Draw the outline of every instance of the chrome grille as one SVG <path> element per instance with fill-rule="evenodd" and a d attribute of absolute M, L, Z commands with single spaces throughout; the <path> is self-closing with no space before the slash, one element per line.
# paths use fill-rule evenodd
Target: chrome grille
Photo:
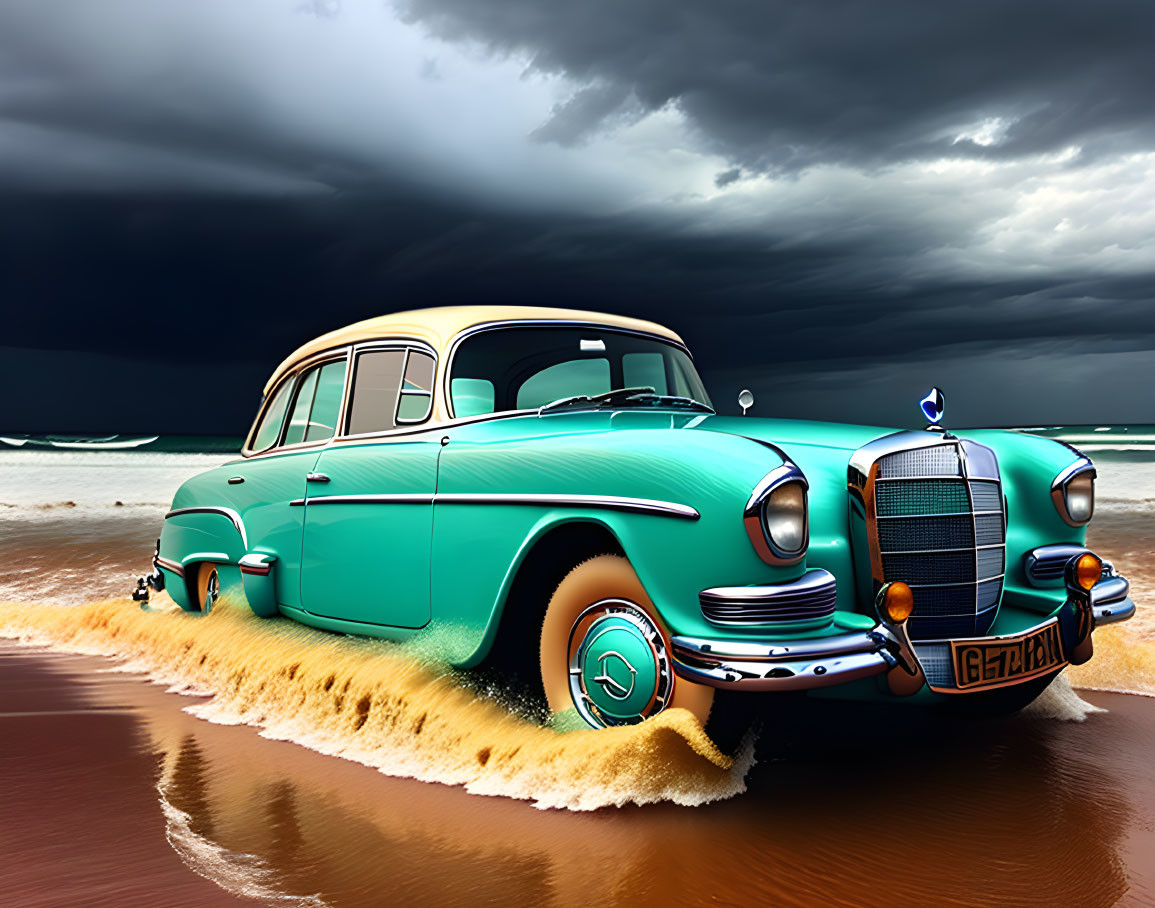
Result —
<path fill-rule="evenodd" d="M 951 648 L 949 644 L 925 644 L 914 646 L 915 652 L 927 680 L 930 685 L 938 687 L 955 687 L 954 674 L 951 658 Z"/>
<path fill-rule="evenodd" d="M 913 648 L 927 680 L 931 686 L 941 688 L 955 688 L 956 684 L 951 643 L 945 642 L 915 644 Z"/>
<path fill-rule="evenodd" d="M 970 507 L 965 484 L 956 480 L 936 479 L 915 479 L 917 480 L 889 481 L 876 483 L 876 506 L 879 518 L 969 513 Z"/>
<path fill-rule="evenodd" d="M 926 446 L 920 439 L 912 439 L 913 448 L 894 450 L 900 439 L 894 436 L 894 444 L 877 458 L 874 475 L 874 559 L 876 582 L 905 581 L 914 592 L 914 609 L 908 628 L 913 640 L 974 636 L 986 633 L 995 617 L 1003 586 L 1005 534 L 1001 484 L 993 452 L 968 440 Z"/>
<path fill-rule="evenodd" d="M 943 476 L 959 476 L 959 464 L 954 445 L 941 445 L 933 447 L 911 449 L 890 455 L 880 466 L 879 479 Z"/>

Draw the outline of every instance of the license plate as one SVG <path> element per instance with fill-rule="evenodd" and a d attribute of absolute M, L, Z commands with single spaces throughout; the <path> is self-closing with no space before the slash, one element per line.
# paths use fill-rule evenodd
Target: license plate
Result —
<path fill-rule="evenodd" d="M 969 689 L 1000 686 L 1009 683 L 1026 680 L 1046 673 L 1066 663 L 1057 621 L 1020 636 L 988 641 L 951 641 L 952 653 L 957 689 Z"/>

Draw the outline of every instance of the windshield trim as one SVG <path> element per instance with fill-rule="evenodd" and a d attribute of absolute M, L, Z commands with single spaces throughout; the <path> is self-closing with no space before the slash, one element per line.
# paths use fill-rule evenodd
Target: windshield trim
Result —
<path fill-rule="evenodd" d="M 480 333 L 508 328 L 541 327 L 587 328 L 610 333 L 640 337 L 661 342 L 685 353 L 693 364 L 693 355 L 684 343 L 662 334 L 610 325 L 596 321 L 556 319 L 521 319 L 485 322 L 474 325 L 457 333 L 450 341 L 440 382 L 443 402 L 449 419 L 456 419 L 450 392 L 450 384 L 454 360 L 458 348 L 463 341 Z M 537 412 L 537 407 L 529 411 L 515 409 L 499 411 L 487 415 L 497 415 L 527 412 Z"/>

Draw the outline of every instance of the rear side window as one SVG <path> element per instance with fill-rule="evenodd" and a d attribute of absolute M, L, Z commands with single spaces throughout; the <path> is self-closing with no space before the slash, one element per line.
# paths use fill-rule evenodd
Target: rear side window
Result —
<path fill-rule="evenodd" d="M 355 361 L 352 395 L 346 433 L 352 435 L 364 434 L 394 428 L 393 416 L 397 406 L 402 372 L 406 353 L 403 349 L 365 351 L 358 354 Z"/>
<path fill-rule="evenodd" d="M 433 357 L 419 351 L 409 350 L 397 413 L 397 423 L 419 423 L 427 418 L 431 409 L 435 363 Z"/>
<path fill-rule="evenodd" d="M 360 435 L 390 430 L 401 424 L 422 422 L 427 419 L 431 408 L 435 361 L 433 357 L 421 351 L 400 349 L 369 349 L 356 354 L 348 419 L 345 431 L 346 435 Z"/>
<path fill-rule="evenodd" d="M 305 373 L 298 385 L 284 442 L 287 445 L 330 438 L 334 435 L 343 391 L 346 368 L 346 360 L 338 360 L 314 367 Z"/>
<path fill-rule="evenodd" d="M 278 439 L 294 382 L 290 380 L 282 383 L 275 392 L 268 406 L 265 410 L 255 434 L 251 448 L 254 453 L 267 450 L 275 445 Z"/>

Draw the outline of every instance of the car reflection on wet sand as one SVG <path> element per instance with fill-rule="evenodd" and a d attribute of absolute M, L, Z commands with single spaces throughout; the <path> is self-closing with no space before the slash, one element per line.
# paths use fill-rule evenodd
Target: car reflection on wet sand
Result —
<path fill-rule="evenodd" d="M 523 802 L 472 796 L 459 789 L 387 777 L 371 769 L 260 736 L 250 727 L 211 725 L 180 710 L 187 702 L 131 675 L 96 674 L 99 659 L 55 655 L 21 660 L 26 684 L 51 699 L 52 691 L 78 693 L 89 712 L 132 714 L 141 745 L 160 761 L 155 775 L 109 771 L 116 755 L 104 755 L 85 738 L 99 730 L 59 717 L 57 734 L 91 762 L 57 797 L 83 803 L 98 792 L 106 804 L 133 812 L 133 822 L 152 823 L 164 816 L 170 842 L 189 867 L 233 894 L 281 904 L 379 905 L 582 904 L 649 902 L 742 904 L 883 903 L 1103 905 L 1152 892 L 1150 855 L 1128 853 L 1145 842 L 1127 837 L 1134 815 L 1151 816 L 1152 792 L 1135 772 L 1155 743 L 1155 720 L 1143 699 L 1105 694 L 1095 698 L 1112 709 L 1081 724 L 1034 718 L 977 722 L 833 703 L 784 710 L 763 734 L 762 762 L 751 772 L 746 796 L 693 809 L 664 805 L 604 810 L 589 814 L 537 810 Z M 38 755 L 6 735 L 5 762 L 33 763 Z M 151 809 L 139 795 L 155 784 Z"/>

